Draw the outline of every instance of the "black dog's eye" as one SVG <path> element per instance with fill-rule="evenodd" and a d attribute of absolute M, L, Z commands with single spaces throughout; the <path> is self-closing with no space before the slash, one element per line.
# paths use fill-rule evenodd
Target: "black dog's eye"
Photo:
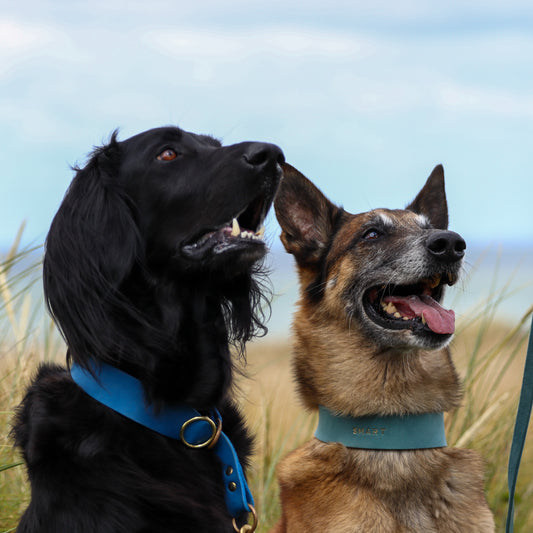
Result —
<path fill-rule="evenodd" d="M 166 149 L 156 157 L 158 158 L 156 159 L 163 161 L 170 161 L 176 158 L 178 154 L 177 153 L 177 152 L 172 149 Z"/>
<path fill-rule="evenodd" d="M 363 234 L 362 239 L 367 241 L 374 240 L 378 239 L 382 234 L 380 231 L 372 228 L 368 230 Z"/>

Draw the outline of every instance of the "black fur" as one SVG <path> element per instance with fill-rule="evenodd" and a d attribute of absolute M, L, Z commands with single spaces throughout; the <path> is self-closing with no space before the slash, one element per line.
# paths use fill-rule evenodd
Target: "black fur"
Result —
<path fill-rule="evenodd" d="M 68 345 L 67 360 L 87 367 L 91 360 L 107 362 L 140 379 L 148 401 L 159 407 L 181 401 L 199 410 L 218 407 L 224 420 L 223 430 L 233 442 L 244 465 L 252 442 L 229 395 L 234 370 L 229 347 L 233 344 L 242 350 L 246 341 L 264 329 L 261 303 L 265 298 L 258 265 L 266 250 L 263 242 L 229 235 L 227 223 L 237 216 L 242 226 L 256 232 L 271 204 L 280 179 L 283 154 L 277 146 L 261 143 L 242 143 L 225 147 L 214 139 L 170 127 L 150 130 L 119 143 L 115 132 L 108 144 L 95 150 L 84 168 L 76 168 L 76 175 L 53 222 L 46 243 L 43 279 L 48 306 Z M 17 530 L 21 533 L 186 532 L 228 532 L 234 530 L 225 506 L 219 462 L 210 450 L 189 450 L 183 444 L 153 432 L 125 418 L 90 398 L 73 382 L 66 368 L 48 364 L 41 366 L 18 411 L 13 432 L 17 446 L 23 449 L 33 496 Z"/>

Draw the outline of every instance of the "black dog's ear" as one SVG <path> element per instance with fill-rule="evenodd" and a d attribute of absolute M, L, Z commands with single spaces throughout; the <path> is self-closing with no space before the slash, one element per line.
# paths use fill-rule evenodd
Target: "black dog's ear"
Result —
<path fill-rule="evenodd" d="M 448 229 L 448 211 L 445 191 L 444 170 L 442 165 L 437 165 L 432 172 L 421 191 L 419 192 L 414 201 L 409 204 L 406 209 L 422 215 L 426 216 L 434 228 L 439 229 Z"/>
<path fill-rule="evenodd" d="M 46 241 L 43 268 L 43 278 L 46 301 L 49 309 L 67 342 L 70 355 L 82 365 L 85 357 L 97 357 L 108 352 L 121 342 L 115 338 L 109 318 L 109 310 L 120 298 L 119 288 L 121 283 L 130 272 L 135 261 L 141 252 L 139 234 L 129 200 L 117 180 L 121 156 L 115 132 L 107 145 L 96 149 L 85 167 L 76 169 L 76 174 L 53 221 Z"/>
<path fill-rule="evenodd" d="M 342 210 L 329 201 L 317 187 L 295 168 L 285 162 L 282 166 L 284 175 L 274 203 L 276 215 L 282 230 L 281 239 L 287 251 L 295 256 L 297 263 L 310 265 L 319 261 L 324 253 L 328 248 L 334 232 L 335 221 L 338 215 Z"/>

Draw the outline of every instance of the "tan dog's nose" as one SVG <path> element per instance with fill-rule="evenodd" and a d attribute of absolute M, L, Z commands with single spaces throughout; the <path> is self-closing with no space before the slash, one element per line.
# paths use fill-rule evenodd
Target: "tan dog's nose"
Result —
<path fill-rule="evenodd" d="M 455 262 L 460 260 L 463 258 L 466 247 L 466 243 L 460 235 L 452 231 L 434 231 L 429 237 L 426 242 L 426 247 L 431 254 L 441 261 L 449 263 Z"/>

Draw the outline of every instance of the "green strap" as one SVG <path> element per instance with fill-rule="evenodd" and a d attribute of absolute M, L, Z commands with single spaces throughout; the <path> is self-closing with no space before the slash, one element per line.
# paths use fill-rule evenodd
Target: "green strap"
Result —
<path fill-rule="evenodd" d="M 519 467 L 523 450 L 532 409 L 533 399 L 533 318 L 532 321 L 532 327 L 530 331 L 530 335 L 525 364 L 523 380 L 513 436 L 508 468 L 508 476 L 509 498 L 508 510 L 506 526 L 506 533 L 513 533 L 514 509 L 514 497 Z"/>

